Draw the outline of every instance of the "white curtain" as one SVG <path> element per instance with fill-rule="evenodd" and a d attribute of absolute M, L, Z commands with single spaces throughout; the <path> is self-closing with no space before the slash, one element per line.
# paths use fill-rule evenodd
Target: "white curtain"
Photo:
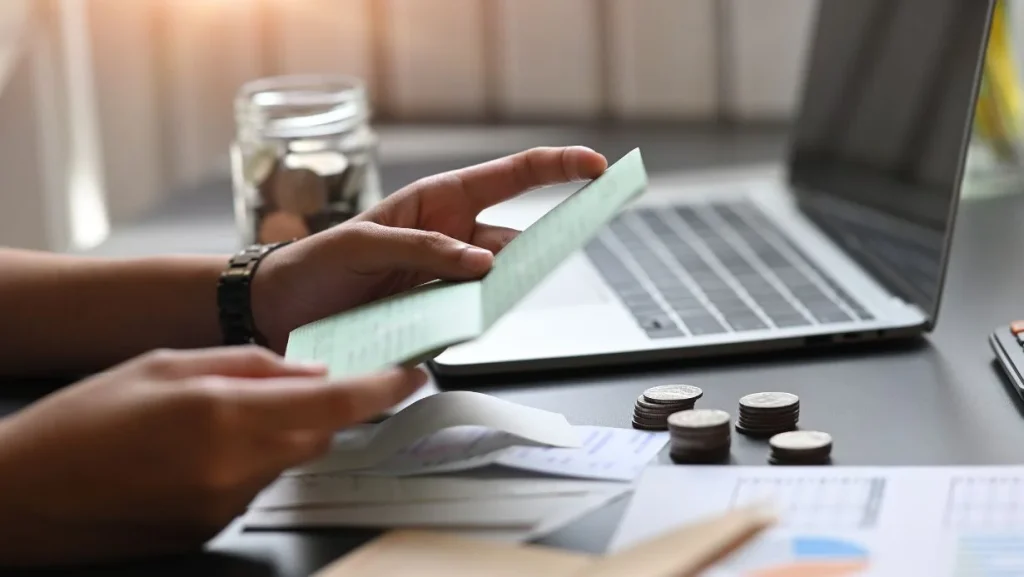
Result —
<path fill-rule="evenodd" d="M 270 73 L 333 72 L 358 75 L 367 81 L 378 121 L 490 121 L 523 122 L 785 120 L 793 109 L 814 0 L 2 0 L 0 6 L 31 6 L 44 14 L 32 37 L 53 36 L 48 46 L 32 41 L 28 57 L 20 59 L 21 76 L 0 84 L 0 127 L 8 109 L 25 108 L 47 134 L 35 139 L 68 142 L 48 151 L 46 176 L 25 177 L 13 192 L 6 171 L 0 201 L 0 244 L 21 244 L 61 250 L 98 242 L 110 223 L 133 219 L 158 205 L 171 193 L 227 169 L 227 150 L 233 134 L 232 99 L 240 83 Z M 37 229 L 58 231 L 39 235 L 3 231 L 12 211 L 25 206 L 29 186 L 41 191 L 49 178 L 51 200 L 36 196 Z M 11 34 L 4 32 L 17 18 L 0 10 L 0 46 Z M 49 64 L 48 83 L 39 81 L 41 60 Z M 2 134 L 3 148 L 24 135 Z M 72 181 L 76 202 L 60 196 L 71 195 L 66 182 Z"/>

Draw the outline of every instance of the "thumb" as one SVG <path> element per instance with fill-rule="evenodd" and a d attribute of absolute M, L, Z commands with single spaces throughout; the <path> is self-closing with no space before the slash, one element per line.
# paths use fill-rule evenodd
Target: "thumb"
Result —
<path fill-rule="evenodd" d="M 352 257 L 351 267 L 362 273 L 378 273 L 397 269 L 421 272 L 434 277 L 455 280 L 478 278 L 491 269 L 494 257 L 490 251 L 458 240 L 437 232 L 385 226 L 374 223 L 361 223 L 353 227 L 355 250 L 351 251 Z"/>

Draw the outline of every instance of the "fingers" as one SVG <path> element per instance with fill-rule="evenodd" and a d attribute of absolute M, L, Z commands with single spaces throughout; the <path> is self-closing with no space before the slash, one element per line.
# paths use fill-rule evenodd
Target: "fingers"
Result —
<path fill-rule="evenodd" d="M 607 167 L 607 161 L 601 154 L 582 146 L 567 147 L 538 147 L 509 156 L 455 171 L 449 174 L 459 181 L 473 208 L 477 212 L 527 191 L 542 186 L 597 178 Z"/>
<path fill-rule="evenodd" d="M 326 375 L 326 367 L 318 365 L 292 363 L 264 348 L 253 345 L 248 346 L 225 347 L 196 350 L 158 350 L 145 355 L 139 359 L 143 369 L 171 378 L 182 378 L 191 376 L 208 375 L 243 378 L 303 377 Z"/>
<path fill-rule="evenodd" d="M 296 430 L 277 434 L 269 438 L 260 438 L 250 446 L 252 457 L 250 463 L 257 466 L 256 479 L 252 485 L 252 495 L 256 494 L 280 475 L 282 471 L 319 458 L 329 451 L 335 430 L 320 431 L 316 430 Z"/>
<path fill-rule="evenodd" d="M 498 226 L 478 223 L 470 240 L 473 245 L 483 248 L 495 254 L 501 250 L 519 234 L 519 230 Z"/>
<path fill-rule="evenodd" d="M 477 278 L 489 271 L 493 261 L 493 254 L 479 247 L 468 244 L 436 232 L 405 228 L 389 227 L 367 222 L 348 227 L 343 234 L 350 235 L 352 249 L 347 252 L 350 256 L 348 266 L 357 273 L 368 274 L 397 270 L 402 270 L 423 273 L 428 277 L 452 280 L 463 280 Z"/>
<path fill-rule="evenodd" d="M 391 370 L 340 382 L 330 382 L 322 379 L 290 378 L 267 380 L 255 384 L 241 380 L 224 383 L 213 392 L 227 407 L 224 413 L 241 417 L 244 426 L 263 432 L 286 431 L 335 431 L 367 420 L 396 405 L 420 388 L 426 381 L 426 375 L 419 369 L 396 368 Z M 311 451 L 318 450 L 318 445 L 307 447 Z"/>

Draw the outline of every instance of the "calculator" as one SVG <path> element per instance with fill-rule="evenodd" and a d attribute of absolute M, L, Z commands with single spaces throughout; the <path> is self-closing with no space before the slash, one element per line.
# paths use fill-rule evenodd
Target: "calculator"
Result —
<path fill-rule="evenodd" d="M 1018 394 L 1024 399 L 1024 321 L 1016 321 L 1001 327 L 993 332 L 989 337 L 990 344 L 1004 372 L 1012 382 Z"/>

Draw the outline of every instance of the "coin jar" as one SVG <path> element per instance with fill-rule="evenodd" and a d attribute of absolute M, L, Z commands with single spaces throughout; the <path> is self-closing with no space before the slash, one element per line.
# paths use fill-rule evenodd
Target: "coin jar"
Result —
<path fill-rule="evenodd" d="M 331 75 L 291 75 L 264 78 L 246 83 L 238 91 L 235 102 L 236 134 L 231 147 L 231 166 L 235 220 L 242 245 L 275 242 L 305 237 L 346 221 L 378 202 L 382 197 L 377 162 L 378 137 L 370 124 L 371 112 L 363 82 L 359 78 Z"/>

